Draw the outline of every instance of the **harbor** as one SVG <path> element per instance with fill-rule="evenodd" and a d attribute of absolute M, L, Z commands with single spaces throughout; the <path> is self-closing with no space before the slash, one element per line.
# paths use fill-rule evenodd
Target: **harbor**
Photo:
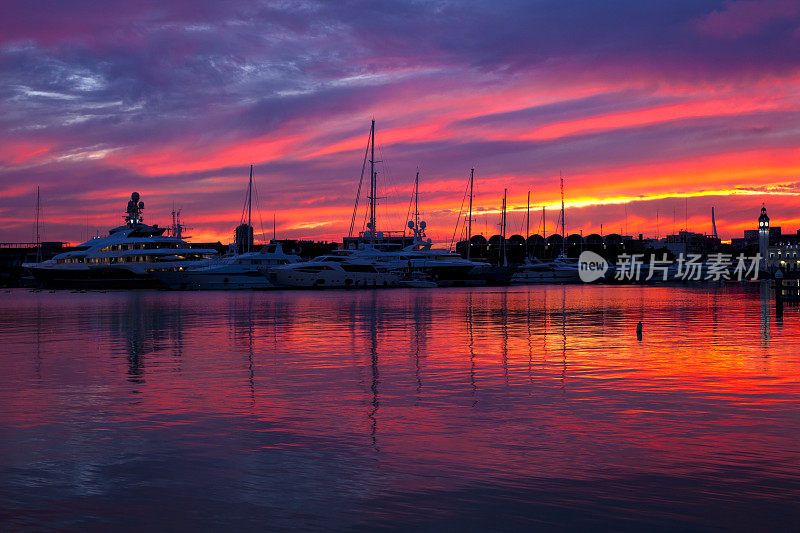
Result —
<path fill-rule="evenodd" d="M 256 246 L 253 219 L 254 165 L 250 165 L 247 195 L 233 244 L 192 244 L 184 240 L 180 212 L 173 210 L 171 227 L 144 223 L 145 205 L 137 191 L 128 199 L 123 225 L 109 230 L 108 237 L 96 237 L 44 260 L 39 237 L 39 193 L 37 188 L 35 242 L 35 258 L 14 268 L 30 271 L 35 286 L 50 289 L 133 289 L 216 290 L 416 288 L 526 284 L 599 282 L 754 281 L 776 277 L 798 279 L 800 233 L 787 235 L 771 226 L 766 207 L 762 206 L 756 229 L 724 244 L 718 236 L 713 206 L 711 210 L 711 236 L 685 231 L 659 239 L 608 234 L 566 234 L 565 177 L 559 174 L 561 206 L 555 235 L 530 234 L 531 221 L 530 194 L 528 190 L 525 224 L 527 236 L 507 235 L 507 188 L 502 196 L 498 236 L 472 235 L 475 168 L 470 170 L 467 190 L 468 208 L 462 217 L 463 201 L 449 246 L 437 248 L 427 234 L 427 222 L 420 219 L 419 203 L 420 171 L 415 175 L 408 213 L 414 216 L 401 231 L 380 231 L 377 217 L 378 189 L 375 153 L 375 120 L 372 119 L 348 235 L 338 243 L 321 243 L 329 253 L 312 257 L 301 248 L 285 250 L 290 243 L 278 240 L 274 229 L 270 242 Z M 355 232 L 367 167 L 369 176 L 362 230 Z M 588 258 L 603 265 L 601 274 L 589 276 L 580 270 L 587 267 Z M 539 226 L 544 234 L 547 223 L 543 207 Z M 454 242 L 460 228 L 465 240 Z M 10 271 L 2 276 L 11 279 Z"/>

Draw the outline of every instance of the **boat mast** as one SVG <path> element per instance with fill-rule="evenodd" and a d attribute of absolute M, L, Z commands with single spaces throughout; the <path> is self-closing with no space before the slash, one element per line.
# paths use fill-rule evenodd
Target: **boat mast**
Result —
<path fill-rule="evenodd" d="M 530 236 L 530 189 L 527 195 L 526 218 L 526 238 L 525 242 L 526 262 L 528 258 L 528 240 Z"/>
<path fill-rule="evenodd" d="M 419 189 L 419 171 L 416 171 L 415 182 L 414 207 L 415 211 L 414 215 L 415 227 L 417 227 L 419 223 L 418 199 Z"/>
<path fill-rule="evenodd" d="M 37 186 L 37 197 L 35 215 L 35 221 L 36 243 L 37 252 L 36 261 L 41 263 L 42 257 L 40 238 L 39 220 L 40 216 L 40 188 L 41 187 Z"/>
<path fill-rule="evenodd" d="M 502 216 L 501 220 L 502 238 L 503 264 L 503 266 L 507 266 L 506 241 L 506 220 L 507 198 L 507 189 L 508 188 L 504 189 L 504 194 L 502 206 Z"/>
<path fill-rule="evenodd" d="M 562 174 L 560 170 L 560 178 L 561 200 L 561 212 L 562 234 L 562 255 L 565 255 L 565 248 L 566 244 L 565 237 L 565 218 L 564 195 L 564 182 Z"/>
<path fill-rule="evenodd" d="M 474 171 L 474 166 L 471 170 L 470 177 L 469 200 L 469 213 L 468 217 L 467 242 L 467 260 L 470 260 L 471 256 L 471 237 L 472 213 L 473 193 Z"/>
<path fill-rule="evenodd" d="M 252 192 L 253 170 L 253 163 L 250 166 L 250 173 L 248 191 L 248 225 L 246 237 L 247 239 L 247 251 L 250 252 L 253 239 L 251 235 L 252 230 L 251 221 L 252 199 Z"/>
<path fill-rule="evenodd" d="M 376 231 L 375 211 L 376 191 L 376 177 L 374 168 L 375 162 L 374 152 L 375 144 L 374 134 L 375 126 L 375 122 L 374 118 L 371 122 L 370 136 L 371 140 L 370 151 L 370 194 L 369 198 L 370 202 L 370 220 L 369 224 L 370 234 L 370 241 L 374 246 Z"/>

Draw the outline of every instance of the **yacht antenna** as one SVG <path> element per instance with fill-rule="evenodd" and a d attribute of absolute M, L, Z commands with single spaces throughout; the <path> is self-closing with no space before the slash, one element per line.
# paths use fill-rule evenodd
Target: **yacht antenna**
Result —
<path fill-rule="evenodd" d="M 473 194 L 474 172 L 474 167 L 472 167 L 470 174 L 469 204 L 468 226 L 467 233 L 467 260 L 470 260 L 471 256 L 471 242 L 472 232 L 471 228 L 472 224 L 472 214 Z"/>
<path fill-rule="evenodd" d="M 273 240 L 276 240 L 276 215 L 277 214 L 273 213 Z"/>
<path fill-rule="evenodd" d="M 250 173 L 248 189 L 248 219 L 247 224 L 248 224 L 246 237 L 247 239 L 247 251 L 250 252 L 251 251 L 252 241 L 253 239 L 251 235 L 252 229 L 251 222 L 252 200 L 252 193 L 253 171 L 253 163 L 250 166 Z"/>

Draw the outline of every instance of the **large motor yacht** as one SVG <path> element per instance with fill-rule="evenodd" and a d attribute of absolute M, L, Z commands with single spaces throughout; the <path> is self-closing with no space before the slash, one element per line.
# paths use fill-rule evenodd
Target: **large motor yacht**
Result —
<path fill-rule="evenodd" d="M 163 271 L 150 273 L 163 283 L 167 288 L 179 290 L 225 290 L 248 289 L 268 289 L 277 287 L 269 279 L 267 275 L 271 269 L 277 266 L 298 263 L 302 260 L 299 256 L 285 253 L 280 242 L 273 240 L 270 244 L 266 245 L 259 251 L 242 253 L 223 257 L 207 266 L 196 268 L 173 271 Z"/>
<path fill-rule="evenodd" d="M 218 256 L 217 250 L 209 248 L 195 248 L 181 238 L 179 229 L 171 235 L 163 235 L 168 228 L 145 224 L 141 216 L 145 206 L 135 191 L 128 202 L 124 225 L 111 229 L 108 236 L 93 238 L 67 252 L 59 254 L 46 261 L 23 264 L 42 285 L 53 288 L 148 288 L 159 287 L 160 283 L 150 274 L 160 271 L 173 271 L 207 265 Z"/>

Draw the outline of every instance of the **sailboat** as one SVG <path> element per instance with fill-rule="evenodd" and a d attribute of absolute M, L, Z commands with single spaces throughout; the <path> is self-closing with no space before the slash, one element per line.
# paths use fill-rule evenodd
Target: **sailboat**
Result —
<path fill-rule="evenodd" d="M 385 237 L 383 232 L 377 231 L 376 216 L 377 185 L 375 167 L 375 121 L 372 119 L 367 150 L 368 150 L 370 167 L 369 218 L 366 232 L 351 242 L 358 248 L 348 248 L 307 261 L 275 267 L 267 275 L 269 282 L 279 286 L 290 288 L 367 288 L 398 287 L 401 277 L 396 263 L 383 249 Z M 351 237 L 355 218 L 361 187 L 360 183 L 350 233 Z M 365 153 L 364 167 L 367 162 Z"/>
<path fill-rule="evenodd" d="M 560 253 L 553 261 L 545 262 L 537 260 L 531 260 L 526 257 L 526 261 L 517 268 L 511 277 L 511 284 L 563 283 L 580 283 L 580 278 L 578 265 L 567 258 L 566 251 L 565 216 L 564 191 L 564 182 L 563 175 L 560 175 L 561 201 L 561 214 L 560 218 L 561 226 L 562 248 Z"/>
<path fill-rule="evenodd" d="M 239 290 L 276 288 L 276 285 L 269 281 L 268 275 L 271 268 L 277 266 L 298 263 L 302 260 L 299 256 L 285 253 L 280 242 L 273 238 L 271 242 L 257 251 L 253 251 L 252 236 L 252 209 L 253 165 L 251 165 L 246 206 L 247 212 L 247 221 L 244 242 L 239 237 L 243 232 L 237 230 L 237 240 L 233 252 L 206 266 L 176 271 L 165 271 L 152 273 L 166 288 L 178 290 Z"/>
<path fill-rule="evenodd" d="M 496 266 L 486 262 L 479 262 L 473 261 L 477 266 L 469 272 L 469 277 L 468 284 L 473 285 L 508 285 L 512 270 L 508 265 L 505 242 L 505 208 L 507 197 L 507 188 L 504 193 L 501 220 L 501 233 L 503 234 L 501 244 L 501 254 L 503 260 L 503 264 Z M 474 168 L 470 169 L 469 186 L 469 202 L 468 206 L 466 259 L 471 261 L 472 216 L 474 181 Z"/>

